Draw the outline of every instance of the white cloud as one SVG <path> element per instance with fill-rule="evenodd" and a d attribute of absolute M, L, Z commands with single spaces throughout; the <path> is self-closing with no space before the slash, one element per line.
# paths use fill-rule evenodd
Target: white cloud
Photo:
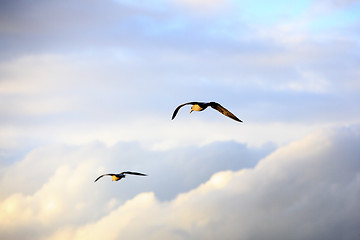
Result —
<path fill-rule="evenodd" d="M 0 10 L 0 25 L 2 37 L 0 71 L 0 176 L 1 222 L 9 228 L 0 230 L 3 239 L 27 236 L 72 238 L 86 235 L 108 224 L 118 225 L 125 235 L 137 237 L 146 232 L 153 238 L 201 238 L 203 233 L 229 235 L 233 238 L 261 238 L 266 224 L 276 234 L 292 232 L 296 235 L 327 232 L 328 227 L 353 230 L 351 226 L 359 220 L 345 209 L 342 217 L 347 226 L 317 218 L 328 213 L 339 216 L 339 203 L 344 203 L 351 210 L 357 210 L 350 200 L 358 200 L 358 180 L 351 168 L 359 168 L 350 159 L 358 153 L 350 143 L 358 143 L 357 129 L 351 129 L 353 135 L 344 137 L 344 128 L 333 135 L 322 134 L 284 148 L 263 160 L 255 169 L 235 172 L 244 167 L 251 167 L 276 146 L 283 146 L 316 130 L 359 123 L 359 80 L 357 38 L 353 29 L 357 20 L 345 17 L 354 1 L 320 1 L 293 5 L 271 4 L 271 13 L 263 16 L 259 2 L 251 3 L 256 19 L 244 17 L 246 10 L 241 3 L 220 0 L 198 1 L 179 0 L 175 1 L 131 1 L 78 2 L 70 5 L 62 1 L 6 3 Z M 190 114 L 184 109 L 174 121 L 170 120 L 174 108 L 185 101 L 219 101 L 245 122 L 239 124 L 212 110 Z M 108 179 L 93 184 L 94 177 L 114 169 L 142 171 L 150 175 L 146 178 L 131 177 L 114 184 Z M 109 229 L 109 238 L 115 238 L 120 232 Z M 134 220 L 130 222 L 119 215 L 125 215 Z M 133 208 L 138 203 L 144 212 Z M 330 199 L 329 205 L 323 204 L 325 198 Z M 309 221 L 312 212 L 319 214 Z M 150 224 L 144 225 L 144 220 L 151 219 Z M 144 229 L 133 234 L 135 228 Z M 342 22 L 334 28 L 332 23 Z"/>
<path fill-rule="evenodd" d="M 94 223 L 83 226 L 77 229 L 67 229 L 56 233 L 53 237 L 68 236 L 73 239 L 94 239 L 106 236 L 109 239 L 127 238 L 140 239 L 144 238 L 151 239 L 165 238 L 170 239 L 217 239 L 221 238 L 230 239 L 279 239 L 283 238 L 300 239 L 327 239 L 332 238 L 353 239 L 360 234 L 358 226 L 360 219 L 357 213 L 360 209 L 357 203 L 360 198 L 360 166 L 357 160 L 360 153 L 357 146 L 360 142 L 358 128 L 356 129 L 343 129 L 330 133 L 318 133 L 281 149 L 262 160 L 254 169 L 242 170 L 238 172 L 219 172 L 212 176 L 210 180 L 192 191 L 180 195 L 175 199 L 169 202 L 159 202 L 152 193 L 142 193 Z"/>
<path fill-rule="evenodd" d="M 41 187 L 32 194 L 22 194 L 20 190 L 3 198 L 0 204 L 1 237 L 9 236 L 15 239 L 31 232 L 36 239 L 62 239 L 96 239 L 105 237 L 109 239 L 127 238 L 136 239 L 157 239 L 161 238 L 174 239 L 217 239 L 221 238 L 264 239 L 278 239 L 283 237 L 297 239 L 326 239 L 333 238 L 352 239 L 360 233 L 357 227 L 360 221 L 358 214 L 360 208 L 358 204 L 360 197 L 360 166 L 358 161 L 360 138 L 358 126 L 349 128 L 317 133 L 279 149 L 262 160 L 256 167 L 237 171 L 221 171 L 216 173 L 207 181 L 169 201 L 160 200 L 153 192 L 145 191 L 126 201 L 115 200 L 132 188 L 138 189 L 161 176 L 152 170 L 147 178 L 127 178 L 117 183 L 111 183 L 109 178 L 95 184 L 91 181 L 94 176 L 94 169 L 119 165 L 105 157 L 102 162 L 97 158 L 107 152 L 98 147 L 96 153 L 88 147 L 75 152 L 55 170 Z M 158 162 L 148 153 L 148 160 L 164 174 L 172 168 L 174 174 L 182 169 L 174 161 L 163 155 L 171 164 L 167 167 Z M 187 158 L 179 156 L 183 165 L 189 164 L 192 169 L 188 174 L 194 174 L 202 170 Z M 74 157 L 83 157 L 86 152 L 93 157 L 80 160 Z M 214 160 L 224 164 L 224 157 L 216 156 Z M 138 151 L 129 145 L 124 153 Z M 126 161 L 120 165 L 127 165 Z M 207 160 L 201 159 L 203 163 Z"/>

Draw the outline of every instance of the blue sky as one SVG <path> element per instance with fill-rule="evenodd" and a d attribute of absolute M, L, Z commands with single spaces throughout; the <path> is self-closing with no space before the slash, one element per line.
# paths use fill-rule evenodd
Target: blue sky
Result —
<path fill-rule="evenodd" d="M 0 5 L 0 197 L 0 239 L 16 239 L 31 235 L 36 239 L 70 239 L 99 238 L 105 234 L 108 239 L 119 239 L 119 235 L 132 239 L 218 239 L 220 235 L 232 239 L 277 239 L 292 235 L 297 239 L 328 239 L 335 238 L 352 239 L 359 234 L 360 217 L 353 215 L 360 209 L 353 203 L 360 201 L 359 160 L 360 89 L 359 52 L 360 2 L 352 0 L 271 1 L 180 0 L 164 1 L 22 1 L 3 1 Z M 240 124 L 211 109 L 189 114 L 190 106 L 182 108 L 175 119 L 170 120 L 176 106 L 189 101 L 217 101 L 245 122 Z M 102 173 L 127 171 L 147 172 L 148 177 L 129 176 L 117 183 L 104 178 L 94 184 L 94 179 Z M 318 218 L 329 213 L 334 218 Z M 234 222 L 242 223 L 240 228 Z"/>

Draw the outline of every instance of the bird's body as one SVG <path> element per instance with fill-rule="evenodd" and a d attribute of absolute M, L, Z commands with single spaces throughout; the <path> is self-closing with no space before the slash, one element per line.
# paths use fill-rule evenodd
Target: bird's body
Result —
<path fill-rule="evenodd" d="M 192 105 L 190 113 L 193 111 L 201 111 L 205 110 L 209 106 L 223 114 L 228 117 L 236 121 L 241 122 L 243 121 L 239 119 L 233 114 L 225 108 L 219 104 L 215 102 L 207 102 L 209 103 L 201 102 L 189 102 L 178 106 L 175 110 L 172 116 L 172 120 L 174 119 L 178 112 L 180 108 L 186 105 Z"/>
<path fill-rule="evenodd" d="M 138 175 L 143 176 L 148 176 L 145 174 L 136 172 L 132 172 L 126 171 L 128 172 L 123 172 L 116 174 L 104 174 L 98 177 L 94 182 L 95 182 L 101 178 L 101 177 L 106 176 L 110 176 L 112 177 L 112 181 L 117 181 L 121 179 L 126 177 L 126 174 Z"/>
<path fill-rule="evenodd" d="M 196 103 L 192 105 L 191 110 L 190 112 L 195 111 L 202 111 L 206 109 L 209 105 L 202 103 Z"/>
<path fill-rule="evenodd" d="M 117 181 L 121 179 L 121 178 L 125 178 L 125 175 L 121 174 L 123 175 L 117 174 L 115 174 L 110 177 L 112 177 L 112 181 Z"/>

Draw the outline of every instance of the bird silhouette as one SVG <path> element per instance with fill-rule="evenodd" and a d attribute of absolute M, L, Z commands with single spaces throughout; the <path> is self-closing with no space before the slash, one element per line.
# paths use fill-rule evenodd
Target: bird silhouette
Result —
<path fill-rule="evenodd" d="M 121 179 L 126 177 L 126 174 L 137 175 L 144 176 L 148 176 L 145 174 L 136 172 L 132 172 L 126 171 L 127 172 L 123 172 L 116 174 L 104 174 L 98 177 L 94 182 L 95 182 L 101 178 L 105 176 L 110 176 L 112 177 L 112 181 L 117 181 Z"/>
<path fill-rule="evenodd" d="M 243 121 L 239 119 L 233 114 L 225 108 L 218 103 L 214 102 L 207 102 L 209 103 L 201 102 L 189 102 L 178 106 L 175 110 L 172 116 L 172 120 L 174 119 L 178 112 L 180 108 L 186 105 L 192 105 L 190 113 L 193 111 L 201 111 L 205 110 L 209 106 L 218 111 L 224 115 L 236 121 L 241 122 Z"/>

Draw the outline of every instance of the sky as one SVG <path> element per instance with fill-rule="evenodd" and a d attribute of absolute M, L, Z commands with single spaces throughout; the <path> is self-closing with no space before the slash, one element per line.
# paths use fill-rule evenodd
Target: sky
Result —
<path fill-rule="evenodd" d="M 0 1 L 0 239 L 150 239 L 359 239 L 360 235 L 360 84 L 360 1 L 354 0 L 256 0 L 252 1 L 234 0 L 144 0 L 14 1 Z M 175 119 L 170 119 L 177 105 L 192 101 L 219 102 L 244 122 L 240 124 L 210 108 L 202 112 L 190 112 L 190 105 L 181 108 Z M 138 171 L 149 176 L 129 176 L 117 182 L 105 177 L 94 183 L 97 177 L 106 173 L 118 173 L 123 171 Z"/>

